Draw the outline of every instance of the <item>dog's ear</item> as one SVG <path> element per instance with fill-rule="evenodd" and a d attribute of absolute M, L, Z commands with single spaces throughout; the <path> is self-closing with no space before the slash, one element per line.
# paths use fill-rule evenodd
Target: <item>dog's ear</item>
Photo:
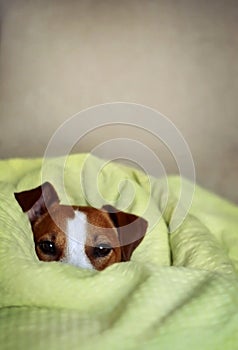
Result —
<path fill-rule="evenodd" d="M 14 193 L 16 199 L 24 212 L 26 212 L 31 223 L 32 226 L 36 220 L 42 215 L 47 212 L 49 207 L 54 203 L 57 202 L 59 203 L 59 199 L 57 194 L 53 186 L 48 182 L 46 182 L 40 186 L 33 189 L 17 193 Z"/>
<path fill-rule="evenodd" d="M 129 261 L 133 252 L 143 239 L 145 235 L 148 226 L 148 222 L 144 219 L 135 215 L 119 211 L 111 205 L 106 205 L 101 208 L 108 213 L 110 218 L 117 229 L 120 243 L 121 247 L 122 257 L 122 261 Z"/>

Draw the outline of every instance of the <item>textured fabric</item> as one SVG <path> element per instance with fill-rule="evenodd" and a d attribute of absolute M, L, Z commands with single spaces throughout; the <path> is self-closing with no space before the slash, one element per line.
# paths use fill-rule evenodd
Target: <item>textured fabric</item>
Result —
<path fill-rule="evenodd" d="M 48 263 L 38 261 L 34 250 L 33 237 L 28 219 L 16 202 L 13 193 L 37 186 L 42 182 L 41 160 L 16 159 L 0 161 L 0 349 L 7 349 L 121 349 L 171 349 L 236 350 L 238 345 L 238 208 L 197 186 L 191 209 L 183 223 L 171 234 L 168 229 L 173 211 L 180 195 L 180 180 L 177 176 L 169 178 L 169 201 L 161 216 L 165 194 L 165 181 L 148 177 L 136 170 L 112 163 L 102 167 L 103 161 L 92 157 L 86 162 L 88 155 L 71 155 L 65 166 L 65 183 L 68 198 L 63 191 L 59 181 L 60 171 L 59 160 L 52 160 L 48 170 L 48 179 L 54 184 L 62 201 L 80 205 L 90 204 L 100 206 L 100 201 L 96 195 L 93 183 L 95 175 L 101 168 L 97 186 L 103 199 L 118 207 L 124 207 L 126 200 L 132 198 L 128 207 L 128 211 L 145 217 L 151 225 L 145 238 L 134 253 L 131 262 L 116 264 L 101 272 L 84 270 L 58 262 Z"/>

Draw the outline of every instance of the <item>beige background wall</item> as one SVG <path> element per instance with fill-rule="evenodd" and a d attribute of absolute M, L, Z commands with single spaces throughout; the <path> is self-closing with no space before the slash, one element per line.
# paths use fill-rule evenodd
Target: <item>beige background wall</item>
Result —
<path fill-rule="evenodd" d="M 65 120 L 82 109 L 97 104 L 115 101 L 133 102 L 153 107 L 171 119 L 184 136 L 190 147 L 194 158 L 198 182 L 224 196 L 238 202 L 238 163 L 237 159 L 238 147 L 238 1 L 204 0 L 112 1 L 38 0 L 1 0 L 0 107 L 0 158 L 23 156 L 41 156 L 53 132 Z M 80 145 L 80 151 L 87 151 L 107 137 L 126 135 L 132 137 L 136 130 L 108 130 L 96 131 L 84 139 Z M 176 172 L 176 166 L 171 156 L 161 152 L 161 159 L 168 172 Z M 141 139 L 159 154 L 157 141 L 147 135 L 140 135 Z"/>

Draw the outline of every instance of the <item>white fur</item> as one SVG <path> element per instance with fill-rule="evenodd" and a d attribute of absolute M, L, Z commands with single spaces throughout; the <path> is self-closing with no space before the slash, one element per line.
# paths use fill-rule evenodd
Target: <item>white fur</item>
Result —
<path fill-rule="evenodd" d="M 69 219 L 67 224 L 67 228 L 66 233 L 67 231 L 66 253 L 64 258 L 62 261 L 82 268 L 93 269 L 93 266 L 87 256 L 85 252 L 85 246 L 87 235 L 87 215 L 79 211 L 75 211 L 75 216 L 73 219 Z"/>

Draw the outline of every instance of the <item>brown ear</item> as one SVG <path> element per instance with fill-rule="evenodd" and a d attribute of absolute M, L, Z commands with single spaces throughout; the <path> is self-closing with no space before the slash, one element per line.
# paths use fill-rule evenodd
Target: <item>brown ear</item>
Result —
<path fill-rule="evenodd" d="M 44 214 L 51 205 L 56 202 L 60 202 L 58 196 L 53 186 L 49 182 L 45 182 L 45 183 L 38 187 L 33 189 L 17 193 L 14 193 L 16 199 L 24 212 L 28 212 L 27 213 L 32 226 L 38 217 Z"/>
<path fill-rule="evenodd" d="M 107 211 L 114 225 L 117 229 L 121 246 L 122 257 L 122 261 L 129 261 L 133 252 L 143 239 L 145 235 L 147 228 L 148 224 L 146 220 L 142 218 L 135 215 L 119 211 L 111 205 L 106 205 L 101 208 L 106 211 Z"/>

